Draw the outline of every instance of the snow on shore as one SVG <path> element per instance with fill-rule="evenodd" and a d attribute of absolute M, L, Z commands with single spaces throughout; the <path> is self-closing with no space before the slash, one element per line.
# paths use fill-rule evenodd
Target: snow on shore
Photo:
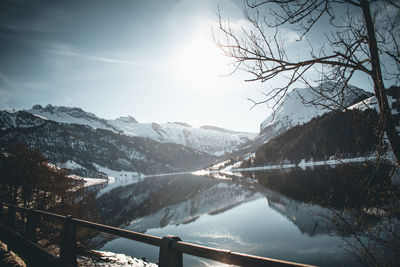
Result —
<path fill-rule="evenodd" d="M 375 155 L 368 157 L 361 157 L 351 158 L 337 159 L 332 157 L 331 159 L 323 161 L 308 161 L 308 162 L 304 159 L 297 164 L 286 162 L 281 164 L 260 166 L 254 167 L 242 168 L 238 168 L 243 161 L 238 161 L 231 165 L 229 165 L 222 169 L 215 168 L 215 166 L 221 166 L 221 164 L 215 165 L 209 168 L 199 170 L 192 173 L 193 175 L 197 175 L 201 176 L 218 173 L 226 174 L 231 175 L 234 173 L 245 171 L 275 170 L 293 168 L 298 167 L 304 170 L 307 168 L 311 168 L 315 166 L 330 166 L 334 167 L 335 165 L 351 163 L 359 163 L 367 161 L 372 161 L 376 160 L 376 156 Z"/>
<path fill-rule="evenodd" d="M 158 266 L 157 264 L 148 262 L 142 259 L 134 258 L 124 254 L 119 254 L 111 252 L 105 251 L 93 251 L 98 253 L 103 261 L 99 260 L 95 260 L 85 257 L 80 257 L 79 262 L 84 266 L 90 266 L 111 267 L 154 267 Z"/>

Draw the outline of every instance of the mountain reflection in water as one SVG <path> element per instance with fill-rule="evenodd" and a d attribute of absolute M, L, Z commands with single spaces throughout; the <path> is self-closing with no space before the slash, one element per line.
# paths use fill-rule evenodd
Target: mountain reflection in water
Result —
<path fill-rule="evenodd" d="M 150 177 L 115 188 L 99 196 L 97 200 L 100 218 L 104 223 L 132 230 L 159 236 L 170 234 L 179 236 L 187 242 L 279 259 L 326 266 L 380 265 L 380 262 L 395 265 L 398 260 L 396 255 L 399 251 L 398 226 L 398 199 L 398 188 L 387 179 L 391 168 L 383 165 L 373 173 L 373 166 L 347 164 L 336 168 L 318 167 L 311 170 L 294 169 L 289 171 L 270 171 L 242 173 L 222 179 L 189 175 L 181 175 Z M 96 238 L 96 248 L 123 253 L 157 262 L 159 249 L 121 238 L 111 240 Z M 185 266 L 196 266 L 211 263 L 200 258 L 184 256 Z"/>

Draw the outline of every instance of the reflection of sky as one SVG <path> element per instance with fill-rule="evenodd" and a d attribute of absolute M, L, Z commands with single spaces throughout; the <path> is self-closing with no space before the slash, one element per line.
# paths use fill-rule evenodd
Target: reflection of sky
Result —
<path fill-rule="evenodd" d="M 152 229 L 146 232 L 151 235 L 162 236 L 169 234 L 179 236 L 184 241 L 207 246 L 268 257 L 312 264 L 332 265 L 345 264 L 353 265 L 354 263 L 348 259 L 340 245 L 344 242 L 340 238 L 327 235 L 320 235 L 312 237 L 307 234 L 302 234 L 296 226 L 284 216 L 268 206 L 265 197 L 251 202 L 243 204 L 225 212 L 215 215 L 204 215 L 195 221 L 188 224 L 178 225 L 169 225 L 160 229 Z M 151 249 L 145 245 L 119 238 L 107 243 L 102 249 L 122 252 L 138 256 L 145 255 L 148 260 L 157 261 L 158 253 L 157 248 Z M 184 257 L 185 266 L 200 264 L 196 257 Z"/>

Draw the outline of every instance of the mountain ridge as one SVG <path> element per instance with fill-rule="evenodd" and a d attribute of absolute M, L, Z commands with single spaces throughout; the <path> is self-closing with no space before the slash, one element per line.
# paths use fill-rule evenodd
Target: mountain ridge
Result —
<path fill-rule="evenodd" d="M 129 136 L 100 128 L 93 128 L 87 125 L 68 123 L 62 123 L 44 119 L 24 111 L 12 112 L 0 111 L 0 146 L 4 148 L 16 140 L 23 142 L 33 148 L 39 149 L 52 164 L 63 164 L 69 161 L 76 162 L 79 166 L 74 172 L 79 175 L 89 177 L 105 177 L 98 170 L 95 164 L 115 170 L 123 170 L 149 174 L 184 171 L 198 168 L 216 160 L 216 157 L 178 144 L 162 143 L 147 138 Z"/>
<path fill-rule="evenodd" d="M 248 133 L 236 132 L 214 126 L 203 126 L 199 128 L 195 128 L 185 123 L 180 122 L 168 123 L 139 123 L 133 116 L 122 117 L 112 120 L 108 120 L 97 117 L 95 114 L 85 111 L 80 108 L 59 106 L 53 106 L 49 104 L 45 107 L 38 105 L 33 106 L 33 108 L 25 111 L 38 116 L 47 119 L 62 123 L 71 123 L 87 125 L 93 128 L 100 128 L 132 136 L 147 138 L 164 143 L 174 143 L 182 145 L 217 156 L 221 156 L 226 153 L 233 151 L 242 145 L 254 139 L 258 135 L 254 133 Z"/>
<path fill-rule="evenodd" d="M 369 93 L 357 87 L 349 85 L 349 89 L 340 94 L 334 88 L 332 83 L 327 82 L 321 84 L 314 88 L 294 88 L 291 92 L 287 93 L 283 100 L 274 113 L 270 114 L 260 125 L 260 134 L 276 135 L 285 131 L 294 126 L 308 122 L 313 118 L 324 114 L 332 110 L 348 107 L 361 98 L 366 98 L 372 96 L 372 93 Z M 322 97 L 314 91 L 322 90 L 332 101 Z"/>

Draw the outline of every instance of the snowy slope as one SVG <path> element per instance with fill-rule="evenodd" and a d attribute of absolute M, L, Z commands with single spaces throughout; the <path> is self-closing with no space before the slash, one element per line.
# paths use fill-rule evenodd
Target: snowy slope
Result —
<path fill-rule="evenodd" d="M 358 109 L 363 111 L 369 109 L 373 109 L 379 112 L 379 109 L 377 100 L 375 96 L 373 96 L 369 98 L 355 104 L 349 107 L 349 109 Z M 392 105 L 398 101 L 394 98 L 390 96 L 388 96 L 389 106 L 392 107 L 394 106 Z M 395 115 L 399 113 L 396 109 L 392 109 L 392 114 Z"/>
<path fill-rule="evenodd" d="M 50 162 L 58 164 L 62 163 L 74 171 L 74 174 L 86 177 L 92 177 L 101 178 L 106 176 L 94 164 L 102 166 L 112 170 L 135 172 L 150 174 L 186 171 L 209 165 L 214 162 L 216 157 L 208 153 L 202 152 L 183 145 L 159 142 L 146 138 L 124 135 L 118 132 L 96 128 L 80 124 L 56 122 L 25 111 L 0 111 L 0 147 L 6 147 L 16 140 L 20 140 L 32 148 L 39 149 Z"/>
<path fill-rule="evenodd" d="M 0 111 L 0 126 L 1 124 L 0 130 L 5 130 L 11 128 L 26 128 L 38 126 L 43 124 L 45 120 L 42 118 L 35 116 L 32 115 L 28 113 L 20 111 Z"/>
<path fill-rule="evenodd" d="M 399 117 L 400 111 L 400 87 L 397 87 L 393 86 L 387 90 L 388 102 L 390 109 L 391 107 L 391 112 L 393 116 L 394 122 L 396 126 L 398 132 L 400 132 L 400 115 Z M 375 96 L 372 96 L 349 107 L 349 109 L 358 109 L 363 111 L 369 109 L 373 109 L 377 111 L 379 114 L 379 108 L 377 100 Z"/>
<path fill-rule="evenodd" d="M 194 128 L 175 123 L 165 123 L 161 124 L 153 123 L 134 123 L 118 120 L 109 121 L 111 125 L 121 130 L 128 135 L 149 138 L 161 142 L 181 144 L 197 150 L 219 156 L 232 151 L 240 145 L 256 137 L 256 134 L 234 132 L 200 128 Z"/>
<path fill-rule="evenodd" d="M 243 144 L 255 138 L 258 135 L 254 133 L 244 133 L 236 132 L 209 126 L 198 128 L 191 127 L 184 123 L 165 123 L 161 124 L 153 123 L 139 123 L 131 116 L 118 118 L 114 120 L 107 120 L 100 118 L 93 114 L 86 112 L 79 108 L 74 108 L 48 105 L 44 108 L 36 104 L 33 108 L 27 111 L 32 114 L 45 119 L 63 123 L 88 125 L 93 128 L 98 128 L 105 129 L 131 136 L 147 138 L 164 143 L 172 143 L 186 146 L 202 152 L 206 152 L 213 155 L 219 156 L 234 150 Z"/>
<path fill-rule="evenodd" d="M 351 109 L 357 109 L 363 111 L 369 109 L 374 109 L 378 111 L 378 104 L 375 96 L 373 96 L 371 97 L 366 99 L 353 105 L 348 108 Z M 389 100 L 391 99 L 390 97 Z"/>
<path fill-rule="evenodd" d="M 81 124 L 90 126 L 93 128 L 100 128 L 116 131 L 118 130 L 113 127 L 104 119 L 99 118 L 95 115 L 91 113 L 83 111 L 82 109 L 75 107 L 70 108 L 70 107 L 57 106 L 53 106 L 49 104 L 45 108 L 40 105 L 35 105 L 29 110 L 25 110 L 28 112 L 42 118 L 62 123 L 75 124 Z"/>
<path fill-rule="evenodd" d="M 287 94 L 284 99 L 275 112 L 275 114 L 271 114 L 267 119 L 263 121 L 260 127 L 261 133 L 269 136 L 269 139 L 281 133 L 294 126 L 306 123 L 313 118 L 321 115 L 332 110 L 323 106 L 332 104 L 326 100 L 320 98 L 317 93 L 307 88 L 296 88 Z M 351 90 L 343 95 L 341 94 L 336 95 L 334 89 L 332 92 L 332 97 L 336 102 L 341 102 L 343 106 L 348 106 L 361 96 L 369 96 L 370 94 L 354 86 L 350 86 Z M 328 88 L 332 87 L 332 83 L 323 83 L 319 86 L 323 88 Z M 313 105 L 309 102 L 317 102 L 319 105 Z"/>
<path fill-rule="evenodd" d="M 332 110 L 324 107 L 327 104 L 333 108 L 332 104 L 325 99 L 323 99 L 315 92 L 307 88 L 296 88 L 286 94 L 283 100 L 277 108 L 274 114 L 269 115 L 260 125 L 260 133 L 253 141 L 242 146 L 231 155 L 231 157 L 242 157 L 248 153 L 252 153 L 259 147 L 273 138 L 286 131 L 292 127 L 309 122 L 313 118 L 320 116 Z M 372 94 L 353 86 L 349 86 L 350 90 L 346 94 L 341 94 L 333 89 L 331 92 L 333 94 L 332 98 L 343 106 L 347 107 L 361 99 L 371 96 Z M 320 87 L 316 87 L 316 89 L 323 88 L 326 94 L 332 89 L 333 84 L 328 82 L 320 84 Z M 319 105 L 313 105 L 309 102 L 315 102 Z"/>
<path fill-rule="evenodd" d="M 286 95 L 282 103 L 276 111 L 274 116 L 272 113 L 267 119 L 262 122 L 261 127 L 261 131 L 267 127 L 272 127 L 276 131 L 283 127 L 289 128 L 299 124 L 302 124 L 309 121 L 314 117 L 319 116 L 329 111 L 321 106 L 308 106 L 303 103 L 302 99 L 312 99 L 313 95 L 307 88 L 297 88 L 292 91 Z"/>

